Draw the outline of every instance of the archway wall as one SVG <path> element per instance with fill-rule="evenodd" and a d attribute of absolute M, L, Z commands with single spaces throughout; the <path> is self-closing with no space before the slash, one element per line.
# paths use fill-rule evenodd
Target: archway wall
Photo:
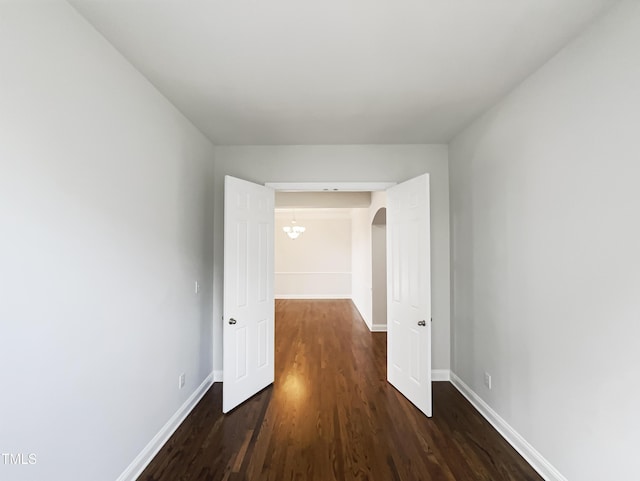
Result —
<path fill-rule="evenodd" d="M 387 240 L 386 217 L 386 208 L 381 208 L 375 215 L 371 227 L 371 237 L 372 253 L 371 257 L 372 271 L 372 330 L 377 331 L 385 331 L 387 327 Z"/>
<path fill-rule="evenodd" d="M 367 208 L 353 209 L 352 227 L 352 299 L 370 330 L 374 330 L 372 298 L 373 281 L 372 274 L 372 225 L 374 217 L 379 210 L 386 207 L 386 192 L 372 192 L 371 205 Z"/>

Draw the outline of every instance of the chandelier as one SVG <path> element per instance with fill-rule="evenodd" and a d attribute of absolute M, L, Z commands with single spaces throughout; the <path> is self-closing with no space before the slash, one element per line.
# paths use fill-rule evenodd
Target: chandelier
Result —
<path fill-rule="evenodd" d="M 291 222 L 291 225 L 283 227 L 283 231 L 293 240 L 297 239 L 301 234 L 305 232 L 305 227 L 297 225 L 295 217 L 295 210 L 293 213 L 293 218 Z"/>

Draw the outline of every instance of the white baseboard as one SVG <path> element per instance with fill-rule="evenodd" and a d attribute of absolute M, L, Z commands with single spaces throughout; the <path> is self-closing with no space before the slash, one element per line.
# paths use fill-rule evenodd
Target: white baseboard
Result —
<path fill-rule="evenodd" d="M 282 295 L 276 295 L 274 299 L 351 299 L 351 295 L 343 294 L 286 294 Z"/>
<path fill-rule="evenodd" d="M 450 371 L 447 369 L 436 369 L 432 370 L 432 381 L 450 381 Z"/>
<path fill-rule="evenodd" d="M 453 372 L 451 372 L 451 382 L 460 392 L 475 408 L 500 434 L 542 477 L 546 481 L 568 481 L 565 477 L 513 428 Z"/>
<path fill-rule="evenodd" d="M 373 332 L 387 332 L 387 326 L 385 325 L 377 325 L 373 324 L 370 330 Z"/>
<path fill-rule="evenodd" d="M 213 382 L 223 382 L 223 371 L 221 370 L 215 370 L 217 371 L 213 371 Z"/>
<path fill-rule="evenodd" d="M 214 373 L 211 373 L 177 411 L 154 437 L 134 460 L 117 479 L 117 481 L 135 481 L 171 436 L 201 399 L 213 383 Z"/>

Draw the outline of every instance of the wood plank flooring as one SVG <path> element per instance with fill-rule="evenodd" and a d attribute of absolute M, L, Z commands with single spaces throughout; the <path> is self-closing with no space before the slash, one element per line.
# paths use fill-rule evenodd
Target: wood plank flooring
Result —
<path fill-rule="evenodd" d="M 369 333 L 350 300 L 281 300 L 276 302 L 276 368 L 275 383 L 227 415 L 221 412 L 221 383 L 214 385 L 138 479 L 144 481 L 287 481 L 291 480 L 318 481 L 417 481 L 542 480 L 539 476 L 499 435 L 447 381 L 433 384 L 433 418 L 427 418 L 386 382 L 386 333 Z"/>

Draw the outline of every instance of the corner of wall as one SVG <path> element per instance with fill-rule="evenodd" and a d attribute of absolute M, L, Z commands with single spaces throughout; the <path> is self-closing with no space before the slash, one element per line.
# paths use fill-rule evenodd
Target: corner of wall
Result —
<path fill-rule="evenodd" d="M 117 481 L 133 481 L 137 480 L 144 470 L 191 412 L 210 388 L 214 381 L 215 373 L 211 373 L 204 380 L 152 439 L 118 478 Z"/>
<path fill-rule="evenodd" d="M 565 477 L 545 458 L 510 425 L 499 415 L 476 393 L 452 371 L 451 374 L 451 383 L 498 432 L 546 481 L 568 481 Z"/>

